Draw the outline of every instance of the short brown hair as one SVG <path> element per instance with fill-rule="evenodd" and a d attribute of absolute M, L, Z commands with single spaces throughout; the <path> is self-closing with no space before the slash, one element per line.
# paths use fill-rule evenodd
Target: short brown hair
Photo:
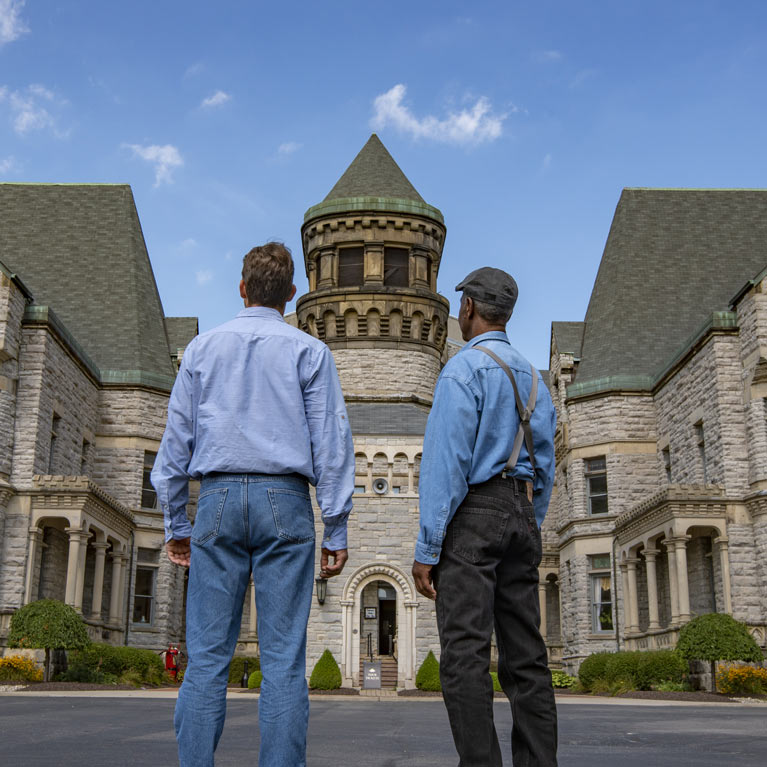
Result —
<path fill-rule="evenodd" d="M 244 282 L 248 303 L 270 307 L 278 307 L 286 303 L 292 287 L 294 274 L 294 265 L 290 250 L 281 242 L 269 242 L 261 246 L 256 246 L 247 253 L 243 260 L 242 278 Z"/>

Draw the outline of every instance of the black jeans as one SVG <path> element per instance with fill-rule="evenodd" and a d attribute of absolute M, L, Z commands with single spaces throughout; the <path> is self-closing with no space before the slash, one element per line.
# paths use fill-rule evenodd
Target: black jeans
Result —
<path fill-rule="evenodd" d="M 542 553 L 540 532 L 522 482 L 498 477 L 472 487 L 448 526 L 439 563 L 434 570 L 434 583 L 437 590 L 436 610 L 441 646 L 440 679 L 456 747 L 460 757 L 459 767 L 502 767 L 501 752 L 493 720 L 493 691 L 489 668 L 492 631 L 494 627 L 498 646 L 498 678 L 511 704 L 513 723 L 511 742 L 514 767 L 556 767 L 557 716 L 545 645 L 539 632 L 538 571 Z"/>

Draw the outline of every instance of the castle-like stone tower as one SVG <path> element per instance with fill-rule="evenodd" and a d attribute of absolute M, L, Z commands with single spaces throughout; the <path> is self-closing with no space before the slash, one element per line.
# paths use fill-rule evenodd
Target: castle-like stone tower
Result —
<path fill-rule="evenodd" d="M 324 200 L 306 211 L 301 234 L 310 292 L 297 301 L 298 326 L 327 343 L 333 350 L 345 395 L 353 399 L 412 399 L 430 402 L 439 371 L 447 334 L 449 302 L 436 293 L 436 283 L 446 232 L 442 213 L 423 200 L 374 133 Z"/>

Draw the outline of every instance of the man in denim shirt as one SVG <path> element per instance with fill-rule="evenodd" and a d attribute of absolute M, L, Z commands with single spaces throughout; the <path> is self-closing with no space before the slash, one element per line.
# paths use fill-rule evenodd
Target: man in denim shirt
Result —
<path fill-rule="evenodd" d="M 511 276 L 500 270 L 487 267 L 472 272 L 456 289 L 463 292 L 458 320 L 466 346 L 446 364 L 438 380 L 425 436 L 419 488 L 421 525 L 412 571 L 418 592 L 435 600 L 441 647 L 440 679 L 461 767 L 502 767 L 501 751 L 493 722 L 493 691 L 489 668 L 492 631 L 496 635 L 499 680 L 512 706 L 512 752 L 514 765 L 528 767 L 555 767 L 557 744 L 556 710 L 545 646 L 539 631 L 538 570 L 542 554 L 540 529 L 553 488 L 555 412 L 551 398 L 538 372 L 510 345 L 505 330 L 517 297 L 517 285 Z"/>
<path fill-rule="evenodd" d="M 279 243 L 267 243 L 245 255 L 240 290 L 246 308 L 233 320 L 195 338 L 185 350 L 169 404 L 167 425 L 151 477 L 164 513 L 167 553 L 172 562 L 189 567 L 186 625 L 188 664 L 176 707 L 175 722 L 181 767 L 210 767 L 224 724 L 228 669 L 240 629 L 243 601 L 251 573 L 254 581 L 263 678 L 259 706 L 261 767 L 305 767 L 309 704 L 305 673 L 306 632 L 314 581 L 315 528 L 308 484 L 314 485 L 324 524 L 320 575 L 326 578 L 340 574 L 347 559 L 346 525 L 354 486 L 354 459 L 351 433 L 333 356 L 326 344 L 287 324 L 283 318 L 286 303 L 295 295 L 293 262 L 289 250 Z M 202 478 L 195 522 L 192 528 L 186 515 L 189 477 Z"/>

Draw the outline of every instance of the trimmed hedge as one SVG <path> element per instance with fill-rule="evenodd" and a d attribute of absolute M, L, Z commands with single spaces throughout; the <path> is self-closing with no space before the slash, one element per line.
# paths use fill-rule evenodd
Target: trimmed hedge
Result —
<path fill-rule="evenodd" d="M 682 683 L 688 672 L 688 664 L 677 651 L 669 650 L 639 652 L 639 659 L 635 675 L 635 682 L 638 690 L 649 690 L 660 684 L 671 682 L 676 683 Z"/>
<path fill-rule="evenodd" d="M 492 679 L 494 692 L 502 692 L 503 690 L 501 686 L 499 681 L 497 672 L 489 672 Z"/>
<path fill-rule="evenodd" d="M 606 667 L 612 653 L 606 652 L 600 652 L 591 655 L 584 659 L 580 665 L 578 673 L 578 678 L 581 685 L 586 692 L 591 691 L 594 683 L 599 679 L 604 679 Z"/>
<path fill-rule="evenodd" d="M 263 679 L 263 674 L 259 669 L 250 674 L 247 685 L 248 689 L 260 689 Z"/>
<path fill-rule="evenodd" d="M 316 664 L 312 672 L 309 682 L 309 688 L 314 689 L 330 690 L 340 688 L 342 683 L 342 678 L 340 669 L 330 650 L 326 649 Z"/>
<path fill-rule="evenodd" d="M 68 679 L 70 673 L 80 673 L 84 676 L 88 670 L 97 674 L 102 674 L 108 678 L 113 677 L 118 678 L 127 672 L 134 672 L 140 679 L 154 684 L 162 681 L 164 670 L 164 664 L 160 655 L 150 650 L 121 646 L 116 646 L 100 643 L 94 643 L 85 649 L 72 652 L 69 659 L 70 669 L 67 673 Z"/>
<path fill-rule="evenodd" d="M 604 674 L 603 678 L 610 684 L 617 682 L 624 682 L 634 686 L 636 683 L 636 677 L 638 669 L 640 652 L 634 651 L 622 651 L 611 654 L 604 669 Z"/>
<path fill-rule="evenodd" d="M 439 676 L 439 664 L 431 650 L 429 652 L 418 670 L 416 677 L 416 688 L 429 691 L 441 691 L 441 684 Z"/>
<path fill-rule="evenodd" d="M 733 661 L 760 662 L 764 660 L 762 652 L 744 624 L 737 621 L 727 614 L 711 613 L 699 616 L 682 627 L 676 649 L 679 654 L 687 660 L 700 660 L 715 661 L 720 660 Z"/>
<path fill-rule="evenodd" d="M 231 684 L 240 684 L 245 673 L 244 668 L 245 661 L 248 660 L 248 672 L 250 676 L 255 671 L 260 671 L 260 658 L 256 656 L 233 656 L 229 669 L 228 682 Z"/>

